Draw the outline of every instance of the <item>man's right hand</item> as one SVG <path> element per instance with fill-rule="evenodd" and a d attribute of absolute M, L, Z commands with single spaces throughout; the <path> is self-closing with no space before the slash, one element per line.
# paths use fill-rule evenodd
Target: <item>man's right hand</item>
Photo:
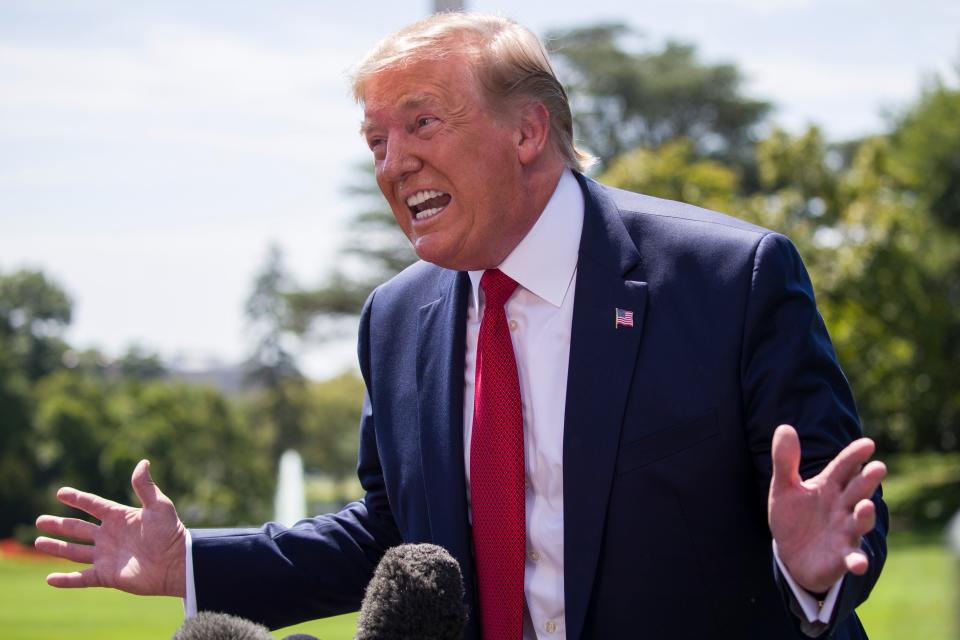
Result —
<path fill-rule="evenodd" d="M 92 565 L 80 571 L 69 573 L 51 573 L 46 580 L 51 586 L 68 588 L 89 587 L 109 587 L 140 595 L 163 595 L 184 597 L 185 593 L 185 529 L 171 500 L 162 493 L 150 476 L 148 460 L 141 460 L 132 474 L 132 486 L 143 507 L 139 508 L 122 505 L 95 495 L 65 487 L 58 490 L 57 497 L 60 502 L 88 513 L 100 521 L 99 525 L 79 519 L 42 515 L 36 521 L 37 528 L 48 534 L 80 541 L 76 543 L 41 536 L 36 539 L 35 546 L 39 551 L 54 556 Z"/>

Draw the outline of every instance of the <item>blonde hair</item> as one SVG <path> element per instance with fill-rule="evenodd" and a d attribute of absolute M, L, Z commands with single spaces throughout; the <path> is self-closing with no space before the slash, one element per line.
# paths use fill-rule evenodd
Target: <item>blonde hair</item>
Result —
<path fill-rule="evenodd" d="M 524 98 L 542 102 L 550 115 L 551 143 L 569 168 L 582 172 L 596 161 L 592 156 L 576 148 L 573 139 L 573 120 L 566 92 L 557 78 L 546 51 L 539 39 L 528 29 L 507 18 L 480 14 L 455 12 L 436 14 L 407 26 L 380 41 L 352 71 L 352 87 L 355 99 L 363 104 L 367 82 L 379 73 L 429 60 L 443 59 L 453 55 L 466 57 L 476 78 L 484 89 L 493 108 L 503 108 L 511 99 Z"/>

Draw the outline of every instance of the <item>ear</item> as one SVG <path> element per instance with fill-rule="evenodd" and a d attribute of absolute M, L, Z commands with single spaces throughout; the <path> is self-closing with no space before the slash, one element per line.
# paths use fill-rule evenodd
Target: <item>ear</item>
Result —
<path fill-rule="evenodd" d="M 550 115 L 545 105 L 539 101 L 531 101 L 521 107 L 520 112 L 520 119 L 517 140 L 518 157 L 522 165 L 530 165 L 540 157 L 549 143 L 550 135 Z"/>

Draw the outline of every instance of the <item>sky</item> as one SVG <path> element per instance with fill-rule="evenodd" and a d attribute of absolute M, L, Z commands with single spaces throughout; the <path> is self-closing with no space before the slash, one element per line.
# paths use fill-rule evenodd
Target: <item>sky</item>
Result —
<path fill-rule="evenodd" d="M 114 357 L 135 343 L 183 366 L 239 362 L 250 352 L 250 335 L 244 325 L 243 304 L 272 243 L 280 247 L 297 284 L 317 284 L 334 264 L 350 218 L 360 205 L 343 191 L 369 155 L 357 132 L 361 113 L 349 96 L 348 70 L 379 38 L 432 10 L 428 0 L 352 3 L 298 0 L 246 1 L 0 0 L 0 275 L 21 268 L 40 269 L 70 294 L 75 312 L 66 340 L 77 349 L 97 348 Z M 746 93 L 775 103 L 774 122 L 794 132 L 814 122 L 834 141 L 882 131 L 890 115 L 911 102 L 934 73 L 949 77 L 960 58 L 960 3 L 955 0 L 619 0 L 511 2 L 468 0 L 468 9 L 510 16 L 539 33 L 612 21 L 627 23 L 639 33 L 644 46 L 656 47 L 671 39 L 695 44 L 704 62 L 735 62 L 747 76 Z M 355 365 L 353 340 L 305 346 L 300 354 L 307 373 L 321 378 Z"/>

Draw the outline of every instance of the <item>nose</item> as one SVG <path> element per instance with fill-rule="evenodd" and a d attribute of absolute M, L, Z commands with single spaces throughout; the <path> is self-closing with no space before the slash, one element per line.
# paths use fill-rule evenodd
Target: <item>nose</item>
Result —
<path fill-rule="evenodd" d="M 413 150 L 411 144 L 402 136 L 391 136 L 386 142 L 386 149 L 384 157 L 380 164 L 380 172 L 382 177 L 390 181 L 400 181 L 411 173 L 415 172 L 421 168 L 422 162 Z"/>

